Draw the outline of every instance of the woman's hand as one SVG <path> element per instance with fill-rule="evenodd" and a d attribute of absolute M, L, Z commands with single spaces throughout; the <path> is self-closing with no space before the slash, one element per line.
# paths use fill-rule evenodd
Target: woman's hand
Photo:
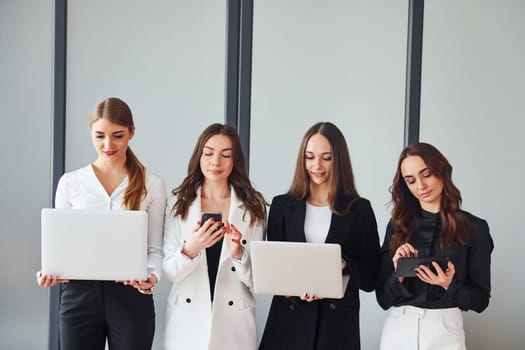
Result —
<path fill-rule="evenodd" d="M 453 279 L 455 272 L 455 268 L 454 264 L 449 260 L 446 271 L 444 271 L 437 262 L 433 261 L 432 263 L 436 273 L 435 273 L 428 267 L 424 265 L 420 265 L 417 269 L 417 276 L 424 282 L 433 285 L 438 285 L 447 290 L 451 283 Z"/>
<path fill-rule="evenodd" d="M 148 295 L 153 293 L 153 287 L 157 284 L 158 280 L 156 276 L 157 275 L 151 274 L 147 279 L 142 281 L 136 280 L 130 280 L 116 281 L 122 283 L 125 285 L 129 285 L 137 289 L 140 293 L 144 294 L 148 294 Z"/>
<path fill-rule="evenodd" d="M 397 264 L 399 259 L 402 258 L 417 257 L 418 255 L 418 251 L 409 243 L 405 243 L 398 247 L 392 259 L 393 261 L 394 269 L 397 270 Z M 398 277 L 399 282 L 402 283 L 404 279 L 404 277 Z"/>
<path fill-rule="evenodd" d="M 225 222 L 225 237 L 226 235 L 225 241 L 232 257 L 238 260 L 242 258 L 244 249 L 240 242 L 242 235 L 234 225 L 228 222 Z"/>
<path fill-rule="evenodd" d="M 225 229 L 220 221 L 215 222 L 214 218 L 209 218 L 203 225 L 199 220 L 197 223 L 192 232 L 189 236 L 182 249 L 182 253 L 191 258 L 193 258 L 197 256 L 201 250 L 212 246 L 220 240 L 224 235 Z"/>
<path fill-rule="evenodd" d="M 41 271 L 38 271 L 36 274 L 37 282 L 40 286 L 45 287 L 50 287 L 54 286 L 59 283 L 66 283 L 70 281 L 66 279 L 60 279 L 56 276 L 48 275 L 43 275 Z"/>
<path fill-rule="evenodd" d="M 304 293 L 304 294 L 300 296 L 300 299 L 304 301 L 309 302 L 320 300 L 321 298 L 316 296 L 316 295 L 311 294 L 307 293 Z"/>

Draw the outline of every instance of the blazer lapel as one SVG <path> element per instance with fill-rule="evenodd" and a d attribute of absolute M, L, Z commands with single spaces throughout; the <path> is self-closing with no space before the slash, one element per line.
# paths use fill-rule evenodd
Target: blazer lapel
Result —
<path fill-rule="evenodd" d="M 306 242 L 304 227 L 306 208 L 306 200 L 292 200 L 286 204 L 285 211 L 285 222 L 287 227 L 290 227 L 290 230 L 287 230 L 287 240 L 291 241 L 300 242 Z"/>
<path fill-rule="evenodd" d="M 230 188 L 230 204 L 229 215 L 227 219 L 229 222 L 234 224 L 238 228 L 240 232 L 244 232 L 244 228 L 239 226 L 242 221 L 242 216 L 244 212 L 243 204 L 238 198 L 232 185 Z M 227 246 L 226 237 L 224 237 L 222 244 L 220 260 L 220 265 L 231 256 L 230 252 Z"/>
<path fill-rule="evenodd" d="M 333 212 L 331 215 L 331 221 L 329 230 L 326 238 L 324 243 L 338 243 L 342 245 L 343 241 L 341 235 L 345 232 L 344 228 L 345 222 L 345 216 L 335 215 Z"/>

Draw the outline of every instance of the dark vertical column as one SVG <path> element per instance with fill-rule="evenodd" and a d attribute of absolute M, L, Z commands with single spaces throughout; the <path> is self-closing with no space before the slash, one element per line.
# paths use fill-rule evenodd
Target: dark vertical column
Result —
<path fill-rule="evenodd" d="M 246 157 L 247 165 L 249 165 L 250 139 L 251 97 L 252 50 L 253 26 L 253 0 L 228 0 L 228 8 L 227 51 L 226 84 L 226 96 L 225 119 L 226 123 L 236 127 L 239 133 L 241 139 L 241 143 Z"/>
<path fill-rule="evenodd" d="M 66 74 L 67 42 L 67 0 L 55 0 L 54 5 L 54 81 L 53 94 L 54 98 L 53 105 L 52 140 L 52 152 L 51 197 L 50 202 L 54 207 L 54 196 L 59 178 L 65 172 L 65 117 L 66 95 Z M 60 286 L 50 287 L 49 296 L 49 323 L 48 350 L 60 350 L 59 337 L 59 320 Z"/>
<path fill-rule="evenodd" d="M 237 128 L 239 110 L 238 112 L 239 79 L 239 49 L 240 27 L 240 0 L 228 0 L 227 5 L 226 56 L 226 75 L 225 108 L 225 123 L 226 123 Z"/>
<path fill-rule="evenodd" d="M 420 123 L 420 108 L 421 86 L 422 50 L 423 28 L 424 6 L 424 0 L 409 0 L 408 23 L 407 52 L 406 85 L 405 108 L 405 119 L 404 142 L 405 146 L 419 141 Z"/>
<path fill-rule="evenodd" d="M 240 65 L 239 69 L 240 73 L 239 80 L 239 112 L 238 129 L 240 134 L 242 146 L 246 156 L 247 166 L 249 166 L 250 146 L 251 97 L 252 67 L 252 50 L 253 28 L 253 0 L 242 0 L 241 3 L 240 41 Z"/>

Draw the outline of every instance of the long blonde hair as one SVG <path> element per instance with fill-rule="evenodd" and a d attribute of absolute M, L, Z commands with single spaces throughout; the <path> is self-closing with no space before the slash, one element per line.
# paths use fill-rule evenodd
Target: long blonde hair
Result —
<path fill-rule="evenodd" d="M 139 210 L 141 201 L 147 193 L 146 186 L 146 168 L 138 159 L 132 151 L 129 145 L 126 151 L 126 158 L 125 167 L 128 175 L 129 181 L 125 191 L 122 207 L 128 210 Z M 110 97 L 103 100 L 96 106 L 91 115 L 89 121 L 89 127 L 91 128 L 93 123 L 100 119 L 104 119 L 128 128 L 129 132 L 133 132 L 134 124 L 131 110 L 125 102 L 118 98 L 114 97 Z"/>

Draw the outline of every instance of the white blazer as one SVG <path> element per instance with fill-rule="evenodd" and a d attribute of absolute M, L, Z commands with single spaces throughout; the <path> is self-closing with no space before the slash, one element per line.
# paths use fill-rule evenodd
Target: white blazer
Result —
<path fill-rule="evenodd" d="M 190 206 L 187 219 L 183 221 L 180 216 L 173 217 L 171 210 L 177 199 L 173 196 L 169 199 L 166 209 L 164 241 L 164 253 L 163 268 L 166 278 L 174 282 L 167 301 L 166 328 L 164 344 L 165 349 L 175 350 L 255 350 L 257 346 L 255 311 L 255 300 L 250 288 L 252 284 L 251 262 L 249 254 L 249 243 L 253 240 L 261 240 L 263 233 L 263 223 L 251 227 L 249 211 L 245 211 L 243 203 L 236 196 L 235 191 L 231 187 L 231 199 L 228 221 L 234 224 L 242 234 L 241 243 L 244 247 L 244 254 L 240 261 L 232 258 L 225 242 L 223 242 L 219 265 L 217 273 L 213 306 L 211 302 L 209 281 L 205 251 L 201 251 L 195 258 L 191 259 L 181 253 L 182 245 L 201 216 L 200 189 L 198 191 L 196 199 Z"/>

